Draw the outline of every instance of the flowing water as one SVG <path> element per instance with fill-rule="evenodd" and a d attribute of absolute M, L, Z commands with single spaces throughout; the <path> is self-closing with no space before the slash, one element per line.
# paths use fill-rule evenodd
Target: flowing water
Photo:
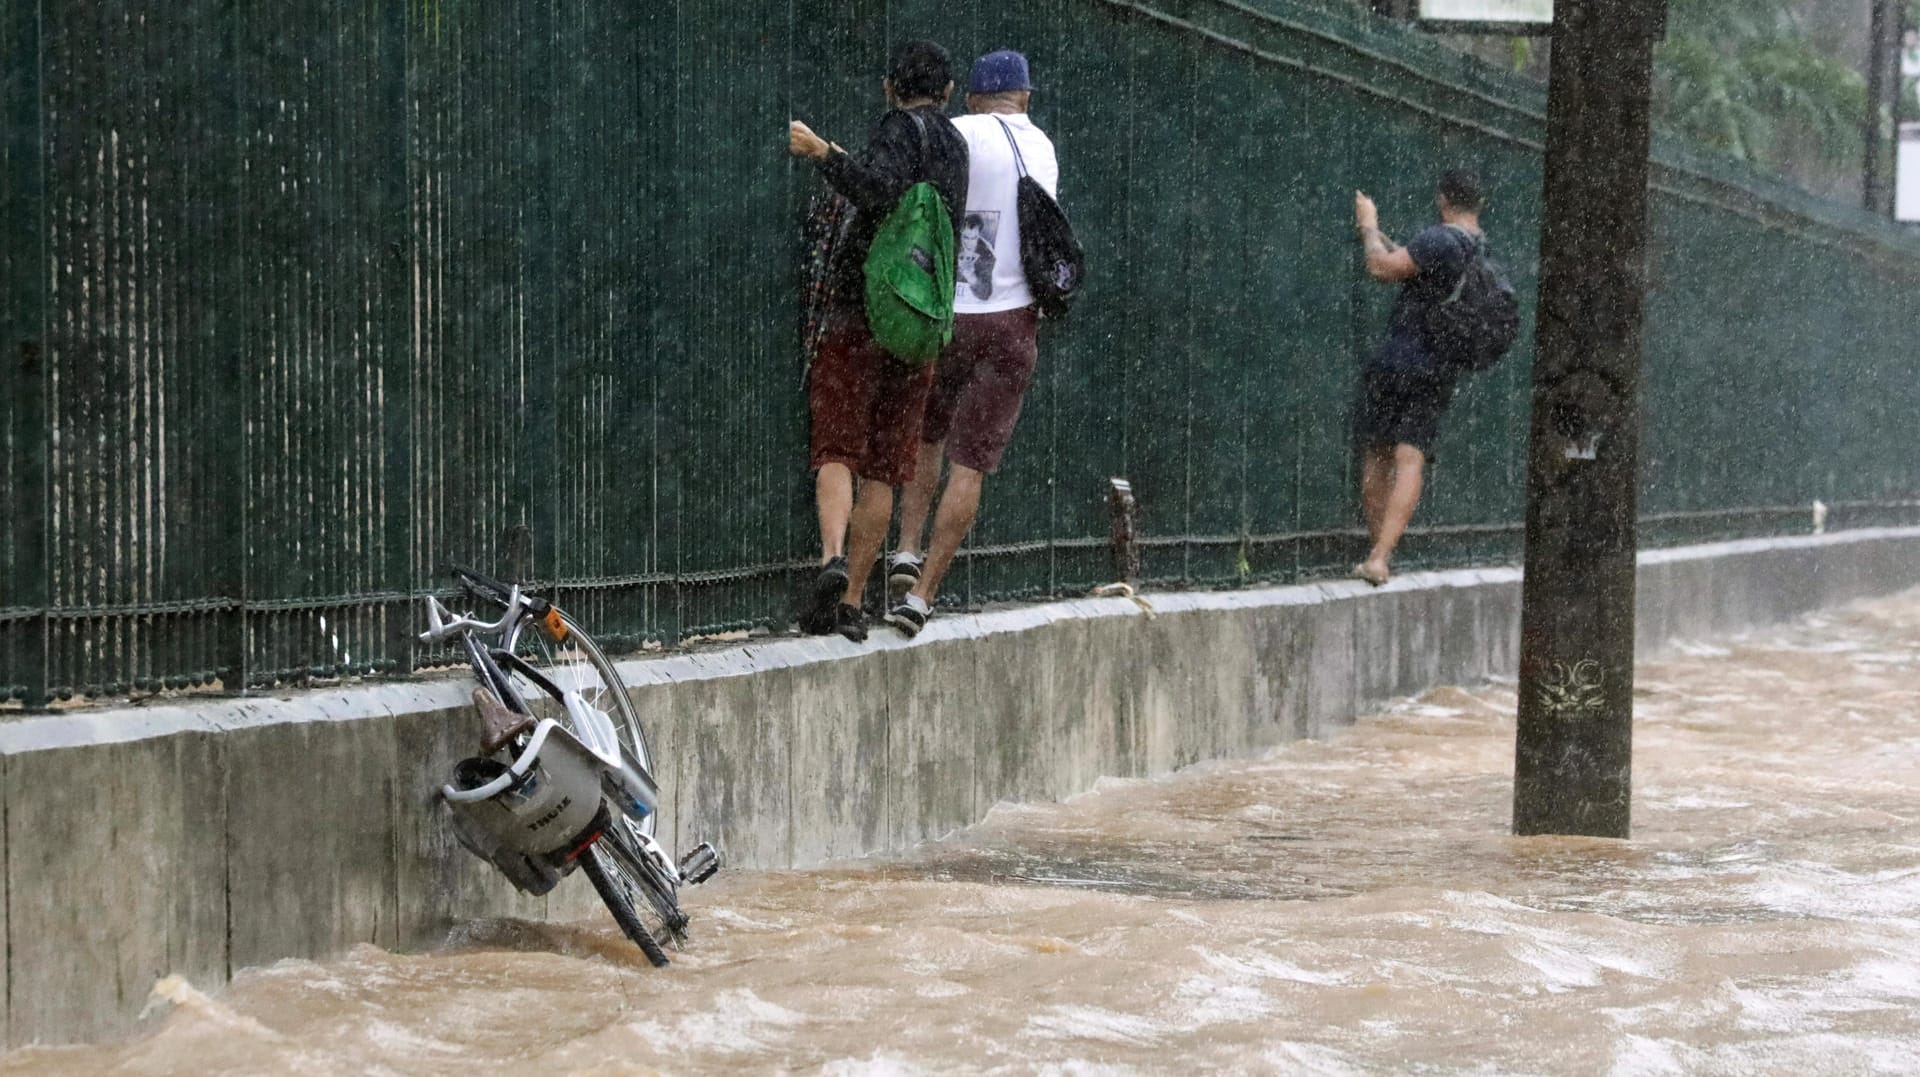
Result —
<path fill-rule="evenodd" d="M 690 895 L 699 938 L 667 973 L 647 969 L 606 920 L 568 926 L 474 923 L 440 953 L 402 955 L 366 948 L 324 965 L 298 961 L 247 972 L 210 998 L 177 979 L 158 984 L 148 1029 L 119 1046 L 21 1050 L 0 1058 L 0 1073 L 573 1073 L 787 1071 L 835 1073 L 1238 1071 L 1297 1073 L 1913 1073 L 1920 1063 L 1920 592 L 1685 652 L 1639 671 L 1633 841 L 1509 837 L 1513 687 L 1445 688 L 1382 710 L 1331 741 L 1294 743 L 1261 762 L 1204 765 L 1160 781 L 1111 781 L 1065 805 L 1002 806 L 975 828 L 904 858 L 804 872 L 731 873 Z"/>

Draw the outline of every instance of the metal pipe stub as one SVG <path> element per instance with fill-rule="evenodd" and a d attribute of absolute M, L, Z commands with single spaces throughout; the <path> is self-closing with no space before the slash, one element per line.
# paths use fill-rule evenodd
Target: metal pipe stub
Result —
<path fill-rule="evenodd" d="M 1122 478 L 1110 478 L 1109 506 L 1111 515 L 1111 546 L 1113 561 L 1114 579 L 1132 584 L 1137 582 L 1141 574 L 1141 556 L 1136 536 L 1135 515 L 1136 503 L 1130 482 Z"/>

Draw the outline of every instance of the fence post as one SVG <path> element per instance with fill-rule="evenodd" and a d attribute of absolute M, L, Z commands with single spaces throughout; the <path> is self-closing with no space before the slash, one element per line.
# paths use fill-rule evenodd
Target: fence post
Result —
<path fill-rule="evenodd" d="M 216 157 L 225 168 L 229 211 L 217 226 L 228 234 L 225 256 L 219 263 L 226 280 L 211 315 L 212 330 L 206 360 L 220 371 L 220 384 L 231 386 L 234 411 L 230 421 L 216 422 L 208 434 L 217 447 L 212 469 L 228 495 L 231 514 L 226 526 L 210 525 L 215 547 L 222 552 L 211 575 L 216 592 L 227 596 L 231 604 L 217 620 L 214 663 L 225 691 L 243 695 L 250 683 L 249 613 L 250 539 L 254 511 L 249 428 L 256 380 L 249 368 L 255 292 L 248 265 L 250 203 L 246 167 L 248 148 L 248 63 L 243 48 L 245 16 L 239 3 L 224 6 L 225 52 L 222 67 L 224 98 L 219 104 L 226 131 L 210 125 L 207 141 L 226 139 L 225 153 Z"/>
<path fill-rule="evenodd" d="M 562 574 L 557 504 L 566 487 L 554 479 L 563 455 L 559 397 L 562 369 L 576 358 L 562 353 L 558 333 L 561 300 L 557 292 L 555 243 L 557 239 L 556 208 L 564 196 L 555 157 L 560 148 L 563 117 L 558 114 L 558 69 L 563 62 L 554 42 L 555 4 L 549 0 L 524 5 L 526 21 L 520 23 L 521 71 L 526 75 L 531 98 L 516 150 L 531 156 L 537 176 L 527 194 L 525 244 L 528 366 L 521 441 L 526 453 L 524 477 L 533 552 L 528 580 L 553 580 Z"/>
<path fill-rule="evenodd" d="M 379 329 L 382 367 L 382 443 L 384 450 L 379 493 L 384 523 L 382 542 L 383 575 L 388 593 L 409 596 L 424 582 L 416 578 L 412 544 L 417 500 L 413 494 L 413 382 L 417 366 L 410 318 L 415 300 L 410 269 L 416 256 L 411 217 L 411 155 L 410 17 L 416 6 L 388 0 L 381 11 L 381 99 L 389 113 L 389 159 L 374 193 L 375 211 L 388 249 L 380 262 L 388 284 L 382 289 L 384 317 Z M 382 631 L 385 652 L 375 660 L 379 672 L 411 673 L 415 664 L 416 605 L 410 597 L 390 601 Z"/>
<path fill-rule="evenodd" d="M 31 708 L 45 704 L 48 686 L 49 520 L 46 341 L 47 282 L 45 212 L 46 169 L 42 110 L 40 4 L 14 0 L 0 14 L 0 123 L 4 123 L 0 176 L 0 318 L 0 363 L 4 364 L 5 419 L 0 422 L 0 446 L 10 457 L 0 465 L 10 481 L 5 561 L 0 576 L 5 585 L 0 620 L 0 701 L 11 691 Z"/>

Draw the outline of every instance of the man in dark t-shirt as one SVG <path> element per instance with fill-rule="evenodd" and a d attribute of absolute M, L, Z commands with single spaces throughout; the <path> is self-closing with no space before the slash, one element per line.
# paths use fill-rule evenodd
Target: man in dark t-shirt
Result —
<path fill-rule="evenodd" d="M 810 452 L 822 546 L 821 565 L 800 612 L 800 628 L 809 634 L 839 633 L 857 642 L 868 635 L 860 599 L 891 522 L 894 488 L 913 480 L 934 365 L 911 368 L 883 350 L 873 337 L 866 318 L 864 264 L 877 231 L 911 185 L 931 182 L 947 206 L 957 236 L 967 198 L 969 167 L 967 142 L 942 112 L 953 88 L 948 53 L 932 42 L 910 41 L 894 49 L 883 88 L 890 110 L 879 120 L 864 150 L 856 156 L 817 136 L 803 121 L 790 122 L 789 152 L 817 162 L 823 178 L 852 205 L 853 218 L 828 262 L 826 321 L 809 372 Z"/>
<path fill-rule="evenodd" d="M 1429 308 L 1451 296 L 1482 237 L 1478 218 L 1485 202 L 1478 179 L 1467 171 L 1448 171 L 1439 180 L 1437 199 L 1441 222 L 1424 230 L 1403 248 L 1381 234 L 1375 203 L 1363 193 L 1356 192 L 1356 224 L 1366 253 L 1366 271 L 1376 282 L 1401 284 L 1385 343 L 1363 365 L 1355 408 L 1355 448 L 1361 458 L 1361 498 L 1371 544 L 1367 559 L 1355 567 L 1354 575 L 1377 586 L 1388 581 L 1393 551 L 1411 519 L 1421 494 L 1424 467 L 1431 455 L 1442 417 L 1455 392 L 1458 371 L 1430 350 L 1423 331 Z"/>

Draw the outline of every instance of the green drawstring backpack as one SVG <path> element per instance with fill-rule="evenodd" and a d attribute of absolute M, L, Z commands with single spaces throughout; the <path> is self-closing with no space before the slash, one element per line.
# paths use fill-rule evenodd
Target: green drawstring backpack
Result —
<path fill-rule="evenodd" d="M 952 339 L 957 261 L 951 217 L 938 190 L 925 181 L 911 185 L 877 231 L 864 265 L 868 324 L 877 344 L 909 366 L 923 366 L 935 360 Z M 923 119 L 912 116 L 920 131 L 923 163 L 927 158 L 927 138 Z"/>

